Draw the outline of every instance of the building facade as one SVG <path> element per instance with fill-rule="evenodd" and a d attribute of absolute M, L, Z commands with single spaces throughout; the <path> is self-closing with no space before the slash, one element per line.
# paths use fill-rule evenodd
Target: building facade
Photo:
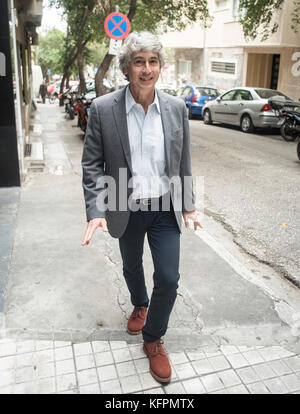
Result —
<path fill-rule="evenodd" d="M 38 38 L 36 28 L 41 25 L 43 5 L 43 0 L 0 0 L 1 5 L 0 68 L 1 106 L 0 142 L 1 149 L 0 154 L 0 187 L 7 186 L 21 186 L 24 176 L 24 153 L 26 141 L 29 134 L 30 115 L 32 110 L 32 50 L 32 46 L 37 44 Z"/>
<path fill-rule="evenodd" d="M 300 99 L 300 31 L 295 34 L 291 28 L 291 14 L 293 10 L 293 2 L 286 0 L 281 11 L 273 17 L 279 24 L 279 30 L 263 42 L 258 38 L 254 40 L 246 41 L 242 29 L 241 25 L 238 21 L 238 10 L 239 0 L 208 0 L 209 11 L 213 19 L 210 28 L 203 29 L 199 24 L 195 24 L 182 33 L 170 32 L 160 36 L 164 46 L 172 48 L 175 56 L 176 76 L 177 86 L 184 80 L 204 85 L 217 87 L 222 91 L 238 86 L 251 86 L 278 89 L 295 100 Z"/>

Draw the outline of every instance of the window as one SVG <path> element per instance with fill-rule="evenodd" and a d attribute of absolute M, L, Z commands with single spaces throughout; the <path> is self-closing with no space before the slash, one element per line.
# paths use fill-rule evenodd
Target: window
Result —
<path fill-rule="evenodd" d="M 234 20 L 239 20 L 239 6 L 240 0 L 232 0 L 232 16 Z"/>
<path fill-rule="evenodd" d="M 234 76 L 236 69 L 236 65 L 234 62 L 218 61 L 214 60 L 216 61 L 211 61 L 211 72 L 215 72 L 229 74 L 233 74 Z"/>
<path fill-rule="evenodd" d="M 201 88 L 199 87 L 195 89 L 199 92 L 200 96 L 206 96 L 217 97 L 219 96 L 219 92 L 215 89 L 205 88 Z"/>
<path fill-rule="evenodd" d="M 192 89 L 189 87 L 187 87 L 183 90 L 182 95 L 183 96 L 188 96 L 192 95 Z"/>
<path fill-rule="evenodd" d="M 222 10 L 226 9 L 228 4 L 228 0 L 215 0 L 215 7 L 216 11 Z"/>
<path fill-rule="evenodd" d="M 192 61 L 180 60 L 178 62 L 178 73 L 179 75 L 183 75 L 187 77 L 190 77 L 192 72 Z"/>
<path fill-rule="evenodd" d="M 241 100 L 246 101 L 253 100 L 252 96 L 250 92 L 251 91 L 245 90 L 238 90 L 236 93 L 235 97 L 234 95 L 234 100 Z"/>
<path fill-rule="evenodd" d="M 236 91 L 237 90 L 232 90 L 226 93 L 222 96 L 222 101 L 228 101 L 233 100 L 233 96 L 235 95 Z"/>
<path fill-rule="evenodd" d="M 268 99 L 274 96 L 282 96 L 286 98 L 288 100 L 293 100 L 282 93 L 278 91 L 267 89 L 255 89 L 255 91 L 259 96 L 260 98 L 264 99 Z"/>

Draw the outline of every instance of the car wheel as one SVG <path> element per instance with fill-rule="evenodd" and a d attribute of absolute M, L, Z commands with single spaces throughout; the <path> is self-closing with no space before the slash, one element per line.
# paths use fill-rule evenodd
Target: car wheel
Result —
<path fill-rule="evenodd" d="M 241 121 L 240 126 L 242 131 L 246 133 L 250 133 L 254 131 L 254 126 L 252 120 L 250 116 L 246 114 L 241 119 Z"/>
<path fill-rule="evenodd" d="M 206 109 L 203 114 L 203 120 L 204 124 L 211 125 L 212 123 L 211 114 L 209 109 Z"/>

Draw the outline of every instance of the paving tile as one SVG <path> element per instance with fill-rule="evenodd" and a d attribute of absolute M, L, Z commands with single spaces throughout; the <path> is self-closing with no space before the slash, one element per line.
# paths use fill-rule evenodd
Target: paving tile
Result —
<path fill-rule="evenodd" d="M 110 346 L 108 341 L 94 341 L 90 344 L 92 344 L 92 346 L 94 353 L 99 352 L 111 351 L 110 350 Z"/>
<path fill-rule="evenodd" d="M 3 387 L 8 386 L 11 384 L 13 384 L 15 380 L 14 371 L 10 369 L 11 370 L 5 370 L 1 371 L 0 376 L 0 388 Z"/>
<path fill-rule="evenodd" d="M 186 353 L 188 357 L 189 360 L 192 361 L 200 360 L 201 359 L 206 358 L 204 351 L 200 350 L 193 350 L 191 351 L 186 351 Z"/>
<path fill-rule="evenodd" d="M 236 370 L 236 372 L 245 384 L 247 384 L 260 381 L 260 378 L 257 372 L 251 367 L 244 367 L 246 368 L 241 368 Z"/>
<path fill-rule="evenodd" d="M 55 393 L 56 389 L 55 378 L 53 377 L 51 378 L 44 378 L 37 381 L 37 393 L 40 394 L 46 394 Z"/>
<path fill-rule="evenodd" d="M 12 355 L 14 356 L 0 357 L 0 371 L 14 368 L 16 364 L 16 355 Z"/>
<path fill-rule="evenodd" d="M 35 341 L 33 340 L 28 340 L 24 341 L 21 341 L 16 343 L 16 352 L 19 354 L 30 352 L 34 352 L 35 350 Z"/>
<path fill-rule="evenodd" d="M 142 390 L 142 386 L 139 378 L 138 375 L 133 375 L 131 376 L 120 378 L 121 386 L 124 393 L 130 393 L 137 392 Z"/>
<path fill-rule="evenodd" d="M 196 373 L 191 363 L 187 362 L 183 364 L 178 364 L 174 366 L 174 368 L 176 372 L 178 378 L 182 380 L 183 379 L 185 379 L 196 376 Z"/>
<path fill-rule="evenodd" d="M 17 384 L 15 384 L 13 393 L 16 394 L 37 394 L 38 392 L 38 386 L 36 381 L 32 381 L 23 383 Z"/>
<path fill-rule="evenodd" d="M 72 344 L 72 342 L 70 341 L 54 341 L 54 347 L 57 348 L 68 346 L 71 346 Z"/>
<path fill-rule="evenodd" d="M 224 355 L 232 355 L 238 353 L 239 353 L 239 349 L 235 346 L 229 345 L 224 345 L 220 346 L 220 349 Z"/>
<path fill-rule="evenodd" d="M 199 378 L 192 378 L 194 379 L 189 379 L 181 382 L 187 394 L 202 394 L 206 393 L 206 391 L 204 387 Z"/>
<path fill-rule="evenodd" d="M 64 391 L 77 387 L 76 378 L 75 374 L 73 373 L 71 374 L 58 375 L 56 378 L 57 384 L 57 392 Z"/>
<path fill-rule="evenodd" d="M 280 376 L 286 374 L 292 373 L 293 372 L 291 368 L 283 361 L 285 360 L 278 360 L 269 362 L 269 363 L 270 366 L 276 374 Z"/>
<path fill-rule="evenodd" d="M 162 387 L 158 387 L 160 388 L 152 388 L 148 390 L 144 390 L 144 394 L 165 394 L 165 393 Z"/>
<path fill-rule="evenodd" d="M 138 373 L 149 372 L 149 361 L 147 357 L 145 358 L 143 358 L 134 360 L 134 365 L 135 363 L 136 370 Z"/>
<path fill-rule="evenodd" d="M 164 387 L 165 393 L 168 394 L 186 394 L 186 392 L 184 388 L 182 383 L 179 382 L 173 383 L 172 382 L 165 386 Z"/>
<path fill-rule="evenodd" d="M 111 351 L 109 350 L 110 351 L 98 352 L 94 354 L 96 363 L 96 366 L 100 366 L 109 365 L 113 364 L 114 362 L 113 356 Z"/>
<path fill-rule="evenodd" d="M 104 394 L 122 394 L 120 382 L 117 378 L 113 380 L 101 382 L 101 392 Z"/>
<path fill-rule="evenodd" d="M 264 383 L 268 389 L 272 394 L 283 394 L 288 392 L 288 390 L 287 388 L 280 378 L 271 378 L 273 379 L 268 379 L 264 381 Z"/>
<path fill-rule="evenodd" d="M 125 362 L 124 362 L 116 364 L 116 366 L 119 377 L 124 377 L 136 374 L 137 373 L 135 367 L 134 362 L 132 361 L 127 361 Z"/>
<path fill-rule="evenodd" d="M 272 369 L 269 363 L 264 363 L 262 364 L 254 365 L 253 368 L 260 378 L 261 380 L 268 379 L 274 377 L 276 377 L 276 374 Z"/>
<path fill-rule="evenodd" d="M 92 347 L 90 342 L 85 342 L 87 343 L 79 343 L 73 344 L 73 347 L 76 358 L 78 356 L 82 356 L 90 354 L 93 352 Z"/>
<path fill-rule="evenodd" d="M 145 354 L 143 350 L 143 345 L 141 344 L 135 344 L 133 345 L 129 345 L 129 349 L 133 359 L 137 359 L 144 358 L 145 356 Z"/>
<path fill-rule="evenodd" d="M 233 368 L 237 369 L 238 368 L 244 367 L 249 365 L 248 361 L 246 360 L 242 354 L 238 353 L 233 353 L 235 354 L 227 354 L 226 357 L 229 361 Z"/>
<path fill-rule="evenodd" d="M 77 371 L 77 375 L 78 381 L 79 386 L 87 385 L 96 383 L 98 380 L 97 372 L 95 368 L 90 368 L 92 369 L 81 370 L 83 371 Z"/>
<path fill-rule="evenodd" d="M 33 366 L 31 367 L 16 368 L 16 383 L 19 383 L 31 381 L 35 380 L 37 375 L 36 374 L 36 368 L 35 370 Z"/>
<path fill-rule="evenodd" d="M 295 357 L 292 357 L 284 359 L 284 363 L 291 369 L 295 372 L 296 372 L 300 371 L 300 358 L 297 356 L 293 356 Z"/>
<path fill-rule="evenodd" d="M 79 393 L 82 394 L 100 394 L 100 388 L 98 383 L 94 383 L 96 384 L 91 384 L 79 387 Z"/>
<path fill-rule="evenodd" d="M 113 356 L 116 363 L 123 362 L 127 361 L 132 360 L 132 357 L 130 353 L 128 348 L 126 347 L 127 348 L 118 349 L 114 349 L 113 352 Z"/>
<path fill-rule="evenodd" d="M 71 346 L 66 346 L 68 347 L 63 347 L 55 348 L 54 353 L 56 362 L 57 361 L 69 359 L 74 357 L 73 354 L 73 350 Z"/>
<path fill-rule="evenodd" d="M 192 362 L 192 365 L 198 375 L 202 375 L 214 372 L 214 369 L 208 359 L 203 359 L 201 360 Z"/>
<path fill-rule="evenodd" d="M 265 347 L 258 350 L 259 354 L 263 357 L 266 362 L 278 359 L 280 359 L 282 354 L 282 348 L 277 346 L 273 346 L 269 347 Z"/>
<path fill-rule="evenodd" d="M 36 351 L 42 350 L 53 349 L 54 346 L 54 342 L 52 341 L 42 340 L 38 340 L 40 341 L 36 341 Z"/>
<path fill-rule="evenodd" d="M 224 386 L 217 375 L 217 374 L 213 373 L 215 374 L 211 374 L 201 377 L 201 381 L 203 384 L 207 392 L 212 392 L 224 388 Z"/>
<path fill-rule="evenodd" d="M 55 375 L 55 369 L 54 362 L 50 362 L 50 363 L 43 364 L 41 365 L 37 365 L 37 377 L 41 379 L 44 378 L 50 377 L 54 377 Z"/>
<path fill-rule="evenodd" d="M 261 381 L 259 381 L 254 383 L 248 384 L 247 383 L 247 388 L 249 389 L 251 394 L 270 394 L 269 390 L 267 388 L 263 382 Z"/>
<path fill-rule="evenodd" d="M 237 386 L 227 388 L 227 392 L 230 394 L 249 394 L 249 392 L 245 386 L 241 384 L 239 385 L 235 385 Z"/>
<path fill-rule="evenodd" d="M 142 385 L 142 388 L 145 389 L 150 388 L 157 387 L 158 383 L 152 376 L 150 373 L 151 372 L 146 372 L 139 375 L 140 380 Z"/>
<path fill-rule="evenodd" d="M 228 394 L 228 393 L 227 389 L 220 389 L 222 390 L 218 390 L 213 392 L 208 393 L 209 395 L 212 394 Z"/>
<path fill-rule="evenodd" d="M 258 351 L 259 350 L 250 350 L 252 351 L 243 352 L 242 354 L 244 357 L 249 363 L 251 365 L 264 362 L 264 358 L 262 357 Z"/>
<path fill-rule="evenodd" d="M 188 359 L 184 352 L 180 352 L 176 353 L 169 353 L 168 355 L 169 359 L 173 365 L 180 364 L 187 362 L 188 362 Z"/>
<path fill-rule="evenodd" d="M 77 389 L 74 389 L 65 391 L 59 392 L 55 393 L 57 394 L 79 394 L 79 391 Z"/>
<path fill-rule="evenodd" d="M 77 370 L 82 370 L 91 368 L 95 367 L 95 363 L 93 354 L 88 354 L 90 355 L 84 355 L 76 356 L 75 361 Z"/>
<path fill-rule="evenodd" d="M 283 382 L 287 388 L 289 392 L 293 392 L 298 391 L 300 390 L 300 379 L 295 375 L 297 374 L 290 374 L 282 376 L 280 378 Z"/>
<path fill-rule="evenodd" d="M 75 371 L 75 367 L 73 359 L 70 359 L 62 361 L 57 361 L 56 364 L 56 374 L 59 375 L 67 374 L 76 372 Z"/>
<path fill-rule="evenodd" d="M 13 390 L 14 388 L 12 384 L 4 387 L 0 387 L 0 395 L 3 394 L 13 394 Z"/>
<path fill-rule="evenodd" d="M 208 359 L 215 371 L 223 370 L 226 369 L 230 368 L 230 365 L 226 358 L 222 355 L 218 356 L 216 356 Z"/>
<path fill-rule="evenodd" d="M 277 351 L 280 358 L 286 358 L 288 357 L 295 356 L 295 353 L 292 352 L 282 347 L 277 347 Z"/>
<path fill-rule="evenodd" d="M 114 365 L 106 365 L 108 366 L 99 367 L 97 368 L 99 379 L 101 382 L 104 381 L 112 380 L 113 379 L 117 379 L 117 373 L 116 369 Z"/>
<path fill-rule="evenodd" d="M 37 365 L 38 364 L 43 364 L 54 361 L 54 351 L 53 349 L 49 349 L 47 350 L 43 350 L 36 352 Z"/>
<path fill-rule="evenodd" d="M 0 357 L 3 357 L 16 354 L 16 342 L 7 342 L 9 343 L 4 343 L 0 344 Z"/>
<path fill-rule="evenodd" d="M 20 368 L 28 366 L 33 366 L 37 364 L 37 361 L 36 354 L 31 352 L 32 353 L 18 354 L 16 357 L 16 368 Z"/>
<path fill-rule="evenodd" d="M 238 376 L 235 372 L 235 371 L 231 369 L 226 371 L 218 372 L 217 374 L 219 378 L 225 387 L 231 387 L 237 385 L 239 385 L 241 382 L 240 378 Z"/>
<path fill-rule="evenodd" d="M 114 350 L 123 348 L 127 348 L 127 342 L 125 341 L 109 341 L 111 349 Z"/>

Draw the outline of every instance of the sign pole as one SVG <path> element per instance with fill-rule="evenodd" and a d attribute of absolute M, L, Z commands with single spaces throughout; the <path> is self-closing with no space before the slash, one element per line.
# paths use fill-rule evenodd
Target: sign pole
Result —
<path fill-rule="evenodd" d="M 119 58 L 119 48 L 117 45 L 117 49 L 115 57 L 115 90 L 117 90 L 119 89 L 118 78 L 118 74 Z M 115 7 L 115 12 L 119 12 L 119 7 L 117 4 Z"/>

